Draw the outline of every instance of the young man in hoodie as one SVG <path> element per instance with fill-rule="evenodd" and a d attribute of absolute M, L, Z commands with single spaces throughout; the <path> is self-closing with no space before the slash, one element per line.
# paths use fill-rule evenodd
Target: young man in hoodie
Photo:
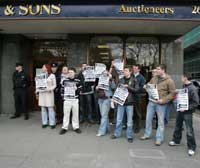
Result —
<path fill-rule="evenodd" d="M 176 117 L 176 123 L 175 127 L 172 141 L 169 142 L 170 147 L 171 146 L 175 146 L 180 145 L 180 143 L 182 136 L 182 130 L 183 122 L 185 122 L 186 128 L 187 139 L 188 153 L 189 156 L 193 156 L 195 154 L 196 146 L 194 131 L 193 126 L 193 113 L 198 106 L 199 102 L 199 99 L 196 87 L 191 83 L 190 79 L 191 79 L 189 75 L 186 73 L 184 73 L 182 77 L 182 81 L 184 85 L 184 88 L 188 90 L 189 109 L 187 110 L 178 111 Z"/>
<path fill-rule="evenodd" d="M 129 93 L 123 106 L 118 104 L 117 109 L 117 120 L 116 127 L 114 133 L 111 137 L 111 139 L 115 139 L 121 137 L 123 118 L 125 112 L 127 115 L 127 126 L 126 131 L 127 141 L 130 143 L 134 142 L 133 141 L 133 102 L 134 104 L 133 94 L 137 93 L 139 90 L 139 86 L 136 79 L 131 75 L 131 71 L 129 67 L 125 67 L 124 70 L 124 77 L 119 80 L 119 84 L 121 84 L 125 86 L 128 90 Z"/>
<path fill-rule="evenodd" d="M 155 112 L 157 113 L 158 121 L 158 127 L 156 133 L 156 139 L 155 144 L 156 146 L 160 146 L 164 140 L 164 117 L 166 109 L 168 102 L 172 100 L 176 92 L 175 91 L 175 86 L 174 82 L 169 75 L 166 74 L 166 66 L 163 64 L 161 64 L 156 67 L 156 76 L 151 79 L 149 83 L 150 84 L 156 85 L 157 87 L 159 98 L 160 99 L 155 100 L 149 99 L 149 102 L 147 107 L 146 122 L 146 126 L 144 135 L 139 139 L 144 140 L 146 140 L 150 138 L 152 131 L 152 122 Z"/>

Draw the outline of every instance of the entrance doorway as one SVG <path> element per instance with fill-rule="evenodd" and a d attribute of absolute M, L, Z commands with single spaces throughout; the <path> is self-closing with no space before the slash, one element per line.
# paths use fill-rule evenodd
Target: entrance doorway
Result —
<path fill-rule="evenodd" d="M 35 81 L 34 81 L 37 71 L 40 71 L 43 65 L 45 64 L 58 63 L 58 71 L 62 71 L 61 70 L 62 65 L 67 63 L 67 51 L 66 42 L 62 40 L 40 40 L 42 41 L 35 40 L 33 43 L 32 51 L 33 54 L 30 67 L 30 76 L 31 74 L 32 83 L 29 96 L 30 102 L 30 110 L 32 111 L 39 110 L 38 103 L 38 101 L 35 94 Z"/>

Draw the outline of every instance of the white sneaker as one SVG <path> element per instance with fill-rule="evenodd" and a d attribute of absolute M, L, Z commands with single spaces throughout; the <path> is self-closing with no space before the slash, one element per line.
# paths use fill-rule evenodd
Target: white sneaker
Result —
<path fill-rule="evenodd" d="M 170 141 L 169 144 L 169 146 L 176 146 L 180 145 L 180 144 L 173 142 L 175 141 Z"/>
<path fill-rule="evenodd" d="M 195 153 L 196 152 L 190 149 L 188 151 L 188 155 L 190 156 L 194 156 Z"/>
<path fill-rule="evenodd" d="M 99 133 L 95 135 L 97 136 L 98 137 L 104 136 L 103 135 Z"/>

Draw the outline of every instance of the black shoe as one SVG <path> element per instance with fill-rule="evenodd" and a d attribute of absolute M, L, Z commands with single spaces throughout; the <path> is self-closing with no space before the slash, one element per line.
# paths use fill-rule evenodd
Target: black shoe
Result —
<path fill-rule="evenodd" d="M 88 123 L 91 124 L 95 124 L 95 121 L 93 120 L 88 120 Z"/>
<path fill-rule="evenodd" d="M 133 139 L 132 138 L 128 138 L 127 140 L 129 143 L 133 143 Z"/>
<path fill-rule="evenodd" d="M 24 120 L 28 120 L 29 118 L 29 116 L 25 116 L 24 119 Z"/>
<path fill-rule="evenodd" d="M 117 139 L 117 138 L 113 133 L 113 136 L 112 134 L 110 138 L 113 139 Z"/>
<path fill-rule="evenodd" d="M 56 127 L 57 126 L 53 125 L 52 124 L 51 129 L 55 129 Z"/>
<path fill-rule="evenodd" d="M 49 125 L 42 125 L 42 128 L 45 128 Z"/>
<path fill-rule="evenodd" d="M 73 131 L 79 134 L 82 132 L 80 129 L 76 129 Z"/>
<path fill-rule="evenodd" d="M 20 117 L 20 115 L 13 115 L 15 116 L 11 116 L 10 119 L 15 119 Z"/>
<path fill-rule="evenodd" d="M 67 131 L 68 130 L 62 129 L 61 129 L 59 133 L 61 135 L 65 134 Z"/>

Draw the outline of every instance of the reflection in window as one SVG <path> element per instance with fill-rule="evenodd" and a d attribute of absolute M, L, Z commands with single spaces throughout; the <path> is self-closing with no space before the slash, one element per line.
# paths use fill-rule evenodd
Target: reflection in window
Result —
<path fill-rule="evenodd" d="M 94 65 L 94 63 L 98 63 L 96 62 L 107 64 L 105 65 L 110 66 L 112 60 L 118 58 L 122 58 L 123 56 L 123 45 L 122 40 L 118 37 L 108 37 L 110 36 L 105 37 L 101 36 L 102 37 L 96 37 L 91 40 L 90 47 L 90 52 L 91 50 L 90 56 L 90 60 L 89 60 L 91 65 Z"/>
<path fill-rule="evenodd" d="M 62 41 L 64 40 L 60 41 L 55 41 L 56 40 L 52 41 L 36 41 L 33 46 L 33 52 L 34 56 L 51 57 L 66 57 L 67 55 L 68 50 L 67 47 L 68 46 L 67 41 Z"/>
<path fill-rule="evenodd" d="M 130 37 L 132 38 L 128 38 L 126 42 L 126 54 L 127 64 L 131 65 L 135 64 L 139 64 L 145 67 L 148 66 L 150 69 L 159 63 L 159 41 L 153 38 L 141 37 Z"/>

